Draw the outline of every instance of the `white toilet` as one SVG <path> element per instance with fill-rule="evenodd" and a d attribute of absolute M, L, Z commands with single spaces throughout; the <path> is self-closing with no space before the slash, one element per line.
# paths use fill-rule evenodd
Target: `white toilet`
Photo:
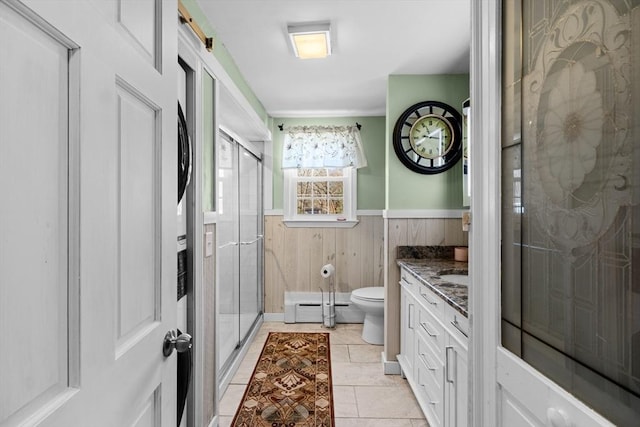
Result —
<path fill-rule="evenodd" d="M 353 290 L 350 298 L 356 307 L 362 310 L 365 314 L 362 336 L 363 340 L 371 344 L 380 345 L 384 344 L 384 287 L 379 286 L 375 287 L 366 287 Z"/>

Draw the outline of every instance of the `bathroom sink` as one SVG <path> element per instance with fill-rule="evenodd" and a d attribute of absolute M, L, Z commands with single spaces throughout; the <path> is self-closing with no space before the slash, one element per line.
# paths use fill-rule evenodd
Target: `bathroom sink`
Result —
<path fill-rule="evenodd" d="M 438 276 L 442 279 L 442 280 L 453 283 L 458 284 L 460 284 L 468 286 L 469 280 L 469 279 L 468 275 L 458 274 L 446 274 Z"/>

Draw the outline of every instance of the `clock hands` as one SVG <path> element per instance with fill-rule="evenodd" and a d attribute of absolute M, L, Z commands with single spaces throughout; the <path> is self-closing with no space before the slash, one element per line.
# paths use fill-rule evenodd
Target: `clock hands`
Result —
<path fill-rule="evenodd" d="M 437 139 L 440 139 L 442 132 L 442 130 L 440 129 L 436 129 L 436 130 L 428 134 L 427 137 L 435 139 L 437 138 L 432 136 L 432 135 L 436 134 L 438 135 Z"/>
<path fill-rule="evenodd" d="M 424 136 L 418 140 L 415 141 L 415 145 L 418 146 L 420 146 L 427 138 L 427 136 Z"/>
<path fill-rule="evenodd" d="M 442 130 L 440 129 L 436 129 L 436 130 L 432 132 L 428 132 L 428 127 L 427 129 L 427 134 L 422 136 L 421 138 L 415 141 L 415 145 L 418 146 L 422 144 L 426 139 L 434 139 L 441 140 L 442 136 L 441 138 Z M 437 135 L 438 136 L 433 136 L 433 135 Z"/>

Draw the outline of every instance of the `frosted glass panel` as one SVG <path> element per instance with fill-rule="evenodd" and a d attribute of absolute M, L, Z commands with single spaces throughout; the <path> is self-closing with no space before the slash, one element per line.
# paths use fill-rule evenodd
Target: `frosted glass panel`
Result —
<path fill-rule="evenodd" d="M 231 366 L 262 310 L 262 249 L 263 245 L 262 232 L 263 227 L 262 200 L 262 165 L 260 160 L 225 134 L 221 134 L 217 145 L 218 167 L 217 209 L 218 209 L 217 233 L 218 249 L 218 291 L 219 309 L 218 346 L 219 350 L 218 367 L 222 376 Z"/>
<path fill-rule="evenodd" d="M 225 362 L 233 353 L 240 341 L 239 324 L 238 320 L 239 312 L 239 268 L 238 249 L 239 245 L 238 208 L 237 148 L 234 142 L 221 137 L 217 146 L 217 153 L 219 157 L 218 170 L 218 179 L 217 206 L 218 210 L 217 229 L 218 254 L 217 265 L 218 311 L 218 369 L 221 369 Z"/>
<path fill-rule="evenodd" d="M 240 146 L 239 166 L 240 190 L 239 194 L 240 232 L 240 284 L 240 333 L 242 337 L 247 334 L 261 310 L 261 291 L 260 280 L 262 244 L 261 169 L 261 164 L 258 159 L 245 149 Z"/>
<path fill-rule="evenodd" d="M 640 5 L 636 2 L 594 0 L 589 2 L 520 0 L 504 2 L 503 111 L 503 254 L 502 295 L 503 345 L 618 425 L 635 425 L 640 417 L 640 281 L 633 273 L 640 270 L 640 123 L 637 119 L 640 102 L 640 79 L 633 78 L 640 70 L 637 53 L 640 36 Z"/>

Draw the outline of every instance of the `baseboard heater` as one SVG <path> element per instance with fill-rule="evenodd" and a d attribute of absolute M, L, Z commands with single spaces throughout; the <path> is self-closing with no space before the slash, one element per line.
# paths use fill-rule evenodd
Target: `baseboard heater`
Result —
<path fill-rule="evenodd" d="M 322 323 L 322 294 L 319 292 L 285 292 L 284 323 Z M 350 293 L 336 292 L 335 297 L 335 301 L 336 323 L 362 323 L 364 320 L 364 313 L 350 302 Z M 327 305 L 327 294 L 325 291 L 324 298 L 325 305 Z"/>

